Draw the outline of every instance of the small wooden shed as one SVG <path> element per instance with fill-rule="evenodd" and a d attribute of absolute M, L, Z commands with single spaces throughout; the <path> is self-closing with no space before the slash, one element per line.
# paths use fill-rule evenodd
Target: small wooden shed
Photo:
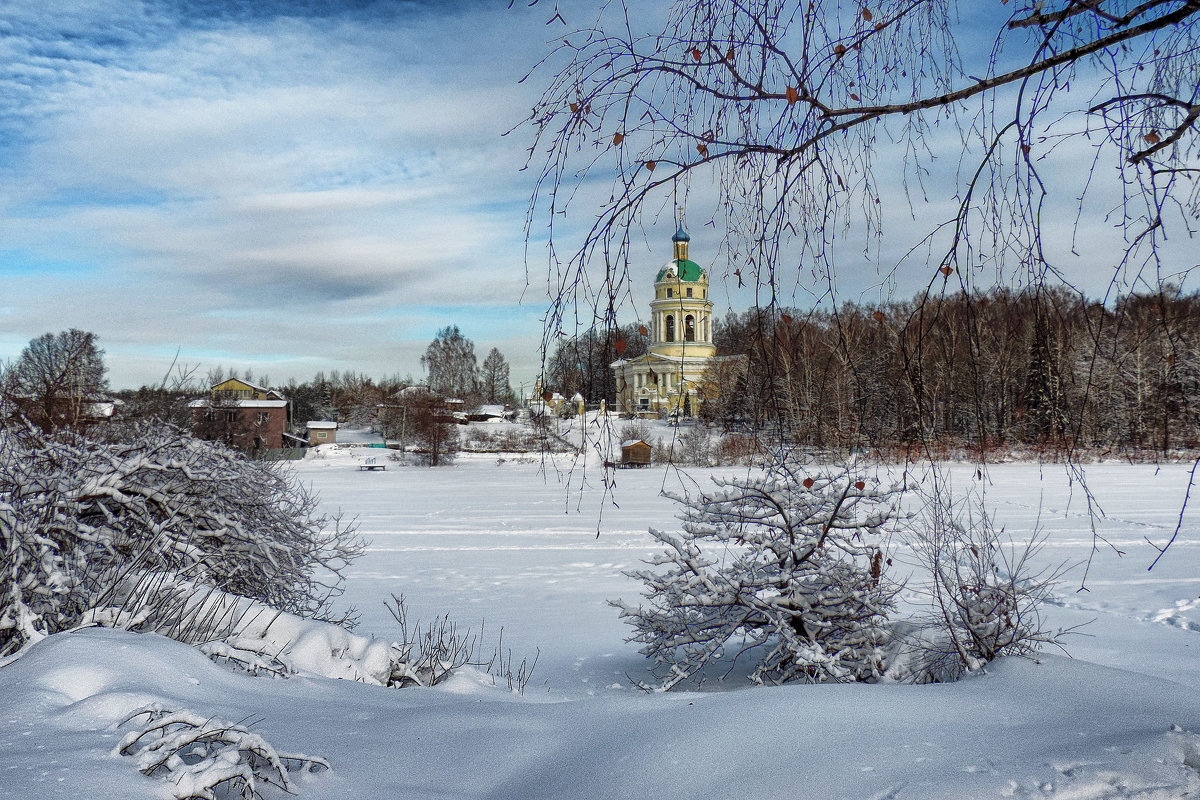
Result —
<path fill-rule="evenodd" d="M 338 423 L 334 421 L 309 421 L 306 425 L 308 433 L 310 446 L 316 446 L 322 444 L 336 443 L 336 435 L 338 427 Z"/>
<path fill-rule="evenodd" d="M 652 449 L 651 445 L 642 440 L 628 440 L 621 443 L 622 461 L 622 466 L 642 467 L 650 465 Z"/>

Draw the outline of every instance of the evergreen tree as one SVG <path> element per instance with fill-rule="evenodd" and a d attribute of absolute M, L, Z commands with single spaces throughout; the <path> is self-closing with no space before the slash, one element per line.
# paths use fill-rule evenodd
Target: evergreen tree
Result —
<path fill-rule="evenodd" d="M 479 392 L 484 402 L 492 404 L 508 403 L 512 401 L 513 393 L 510 383 L 510 370 L 509 365 L 497 348 L 493 347 L 485 358 L 480 370 L 479 381 Z"/>

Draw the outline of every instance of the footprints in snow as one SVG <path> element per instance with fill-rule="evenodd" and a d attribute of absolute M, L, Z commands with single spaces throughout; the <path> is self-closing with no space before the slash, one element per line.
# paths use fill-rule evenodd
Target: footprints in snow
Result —
<path fill-rule="evenodd" d="M 1176 600 L 1173 607 L 1161 609 L 1147 616 L 1140 616 L 1135 613 L 1122 613 L 1116 609 L 1093 606 L 1056 596 L 1047 599 L 1046 604 L 1079 611 L 1094 613 L 1112 614 L 1143 622 L 1151 622 L 1200 633 L 1200 621 L 1194 620 L 1183 613 L 1200 607 L 1200 598 Z"/>
<path fill-rule="evenodd" d="M 1152 617 L 1152 621 L 1183 629 L 1200 632 L 1200 622 L 1193 621 L 1181 613 L 1195 608 L 1200 605 L 1200 598 L 1188 600 L 1176 600 L 1174 608 L 1161 609 Z"/>

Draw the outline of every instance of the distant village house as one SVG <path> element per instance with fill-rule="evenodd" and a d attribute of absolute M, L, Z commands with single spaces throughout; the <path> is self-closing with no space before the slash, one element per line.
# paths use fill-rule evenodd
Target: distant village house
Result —
<path fill-rule="evenodd" d="M 248 452 L 265 449 L 278 449 L 283 447 L 283 436 L 287 423 L 288 401 L 279 392 L 237 379 L 229 379 L 211 387 L 208 397 L 195 400 L 190 403 L 192 432 L 199 438 L 223 442 L 232 448 Z"/>

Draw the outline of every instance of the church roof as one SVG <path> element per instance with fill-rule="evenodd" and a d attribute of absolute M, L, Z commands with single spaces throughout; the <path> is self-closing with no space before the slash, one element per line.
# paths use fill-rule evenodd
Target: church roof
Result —
<path fill-rule="evenodd" d="M 701 280 L 704 276 L 704 271 L 697 263 L 688 259 L 677 259 L 668 263 L 658 274 L 656 278 L 656 282 L 661 281 L 666 277 L 669 269 L 673 266 L 678 277 L 681 281 L 694 282 Z"/>
<path fill-rule="evenodd" d="M 690 242 L 690 236 L 683 227 L 681 223 L 677 231 L 672 238 L 672 242 Z"/>

